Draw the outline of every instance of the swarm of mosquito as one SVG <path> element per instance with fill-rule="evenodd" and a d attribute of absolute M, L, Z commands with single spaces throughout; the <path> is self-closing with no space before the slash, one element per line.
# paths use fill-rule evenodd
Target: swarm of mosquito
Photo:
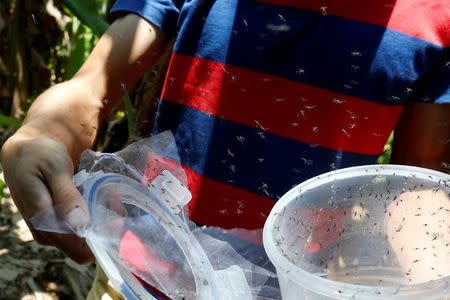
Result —
<path fill-rule="evenodd" d="M 363 184 L 337 187 L 338 182 L 330 183 L 330 191 L 327 203 L 328 207 L 317 208 L 309 199 L 315 196 L 309 191 L 298 190 L 298 195 L 288 208 L 284 207 L 281 211 L 275 214 L 277 218 L 273 229 L 275 244 L 287 260 L 298 267 L 313 270 L 321 269 L 322 277 L 327 277 L 330 262 L 336 267 L 337 254 L 342 244 L 341 239 L 346 233 L 356 229 L 359 231 L 363 224 L 370 228 L 364 234 L 375 236 L 380 239 L 380 244 L 386 245 L 386 249 L 380 253 L 380 266 L 397 259 L 390 248 L 383 224 L 378 224 L 377 219 L 381 213 L 386 218 L 392 218 L 390 207 L 404 205 L 406 201 L 402 197 L 402 193 L 431 189 L 433 194 L 443 190 L 450 197 L 450 180 L 438 180 L 429 175 L 428 180 L 418 179 L 415 174 L 405 176 L 393 173 L 388 175 L 367 175 L 368 180 Z M 319 242 L 319 251 L 313 255 L 306 253 L 308 244 L 312 240 L 314 235 L 326 234 L 333 230 L 337 237 L 332 246 L 325 246 Z M 420 262 L 421 253 L 418 253 L 415 259 L 411 260 L 411 266 L 404 274 L 405 284 L 411 283 L 411 277 L 414 271 L 414 266 Z M 330 216 L 328 220 L 319 220 L 321 211 L 332 208 L 343 212 L 337 217 Z M 423 228 L 432 241 L 437 241 L 443 237 L 437 233 L 427 231 L 428 223 L 422 223 Z M 394 228 L 395 234 L 400 234 L 405 227 L 402 223 L 407 220 L 404 216 Z M 449 209 L 440 207 L 430 215 L 435 216 L 441 213 L 450 213 Z M 427 247 L 418 247 L 411 249 L 416 252 L 431 250 Z M 422 217 L 422 208 L 418 205 L 415 217 Z M 306 219 L 304 213 L 305 207 L 311 212 Z M 450 275 L 436 273 L 436 279 Z M 400 252 L 412 251 L 406 247 L 401 247 Z M 356 275 L 346 271 L 344 275 L 348 277 Z M 450 247 L 450 241 L 440 241 L 445 243 L 445 247 Z M 338 290 L 337 295 L 343 295 L 346 291 Z M 322 232 L 315 231 L 318 226 L 322 226 Z M 403 187 L 399 188 L 398 181 L 403 181 Z M 354 265 L 352 271 L 358 271 L 358 266 Z M 383 284 L 383 279 L 378 279 L 377 284 Z M 380 290 L 375 290 L 376 296 L 381 294 Z M 339 217 L 346 221 L 338 223 Z M 430 265 L 432 272 L 437 268 Z M 394 289 L 392 293 L 397 293 L 399 289 Z M 295 235 L 290 233 L 295 229 Z M 435 220 L 440 223 L 444 220 Z M 395 240 L 395 235 L 390 238 Z M 289 236 L 283 235 L 289 232 Z M 384 187 L 381 191 L 379 186 Z"/>

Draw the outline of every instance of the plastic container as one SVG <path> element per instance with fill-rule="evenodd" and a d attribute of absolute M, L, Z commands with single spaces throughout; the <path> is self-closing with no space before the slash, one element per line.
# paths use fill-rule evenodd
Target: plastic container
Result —
<path fill-rule="evenodd" d="M 443 173 L 415 167 L 391 165 L 374 165 L 342 169 L 315 177 L 293 188 L 278 201 L 268 217 L 264 229 L 264 247 L 270 259 L 276 268 L 283 299 L 450 299 L 450 176 Z"/>
<path fill-rule="evenodd" d="M 272 266 L 261 245 L 248 242 L 246 238 L 262 233 L 241 229 L 225 230 L 220 228 L 200 226 L 189 220 L 187 204 L 192 196 L 186 187 L 187 177 L 179 161 L 174 136 L 169 132 L 164 132 L 155 136 L 137 141 L 119 152 L 111 154 L 85 151 L 80 159 L 80 170 L 73 178 L 74 185 L 79 189 L 87 203 L 90 218 L 85 227 L 73 228 L 65 220 L 65 216 L 74 204 L 66 203 L 41 211 L 29 219 L 35 230 L 66 234 L 75 234 L 86 239 L 97 260 L 116 289 L 127 299 L 212 299 L 217 300 L 238 299 L 242 300 L 259 299 L 280 299 L 279 287 Z"/>
<path fill-rule="evenodd" d="M 190 194 L 169 171 L 165 171 L 147 187 L 134 180 L 119 174 L 98 172 L 83 182 L 83 196 L 88 203 L 92 222 L 86 236 L 87 242 L 113 285 L 128 299 L 156 299 L 154 287 L 172 299 L 229 299 L 233 298 L 252 299 L 251 293 L 243 272 L 237 265 L 224 270 L 214 270 L 204 250 L 198 242 L 180 214 L 183 207 L 190 199 Z"/>

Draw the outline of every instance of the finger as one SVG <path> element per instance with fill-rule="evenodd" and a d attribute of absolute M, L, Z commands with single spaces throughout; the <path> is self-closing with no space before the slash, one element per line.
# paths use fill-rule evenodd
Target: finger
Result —
<path fill-rule="evenodd" d="M 65 149 L 58 144 L 48 139 L 39 139 L 30 144 L 8 148 L 8 152 L 2 147 L 2 161 L 5 172 L 5 178 L 9 185 L 12 197 L 37 242 L 46 245 L 53 245 L 65 252 L 76 261 L 82 263 L 92 259 L 92 254 L 86 244 L 85 240 L 73 235 L 54 234 L 33 229 L 29 219 L 38 213 L 53 209 L 55 203 L 62 203 L 61 207 L 65 207 L 63 217 L 72 212 L 73 208 L 81 208 L 82 213 L 77 210 L 67 218 L 83 224 L 87 211 L 85 204 L 78 192 L 74 193 L 74 188 L 71 181 L 73 170 L 72 164 Z M 63 181 L 52 180 L 53 177 L 62 176 Z M 70 191 L 65 195 L 63 194 L 66 190 Z M 57 200 L 52 199 L 54 193 Z"/>
<path fill-rule="evenodd" d="M 79 232 L 87 227 L 89 220 L 89 211 L 86 203 L 79 192 L 74 185 L 72 180 L 73 172 L 73 167 L 68 157 L 65 159 L 61 159 L 58 163 L 53 163 L 43 170 L 43 175 L 50 191 L 52 200 L 58 216 L 65 220 L 70 227 L 74 229 L 75 232 Z"/>
<path fill-rule="evenodd" d="M 47 188 L 40 178 L 31 173 L 23 172 L 21 176 L 16 177 L 21 179 L 15 181 L 10 187 L 11 195 L 18 209 L 29 226 L 29 219 L 38 213 L 52 208 L 53 207 L 51 196 Z M 17 169 L 20 173 L 20 168 Z"/>
<path fill-rule="evenodd" d="M 72 180 L 73 172 L 73 166 L 68 157 L 62 157 L 61 161 L 55 160 L 56 164 L 54 163 L 49 165 L 49 169 L 44 169 L 44 176 L 51 194 L 53 203 L 57 214 L 73 229 L 75 233 L 81 234 L 88 225 L 89 221 L 89 213 L 87 205 L 80 193 L 74 185 Z M 93 260 L 93 255 L 85 240 L 79 236 L 53 233 L 48 233 L 56 242 L 56 247 L 62 250 L 78 263 L 85 263 Z"/>
<path fill-rule="evenodd" d="M 126 217 L 127 215 L 127 211 L 123 203 L 122 202 L 122 195 L 118 194 L 116 190 L 112 191 L 108 191 L 106 195 L 106 200 L 105 207 L 107 210 L 115 212 L 117 216 Z"/>
<path fill-rule="evenodd" d="M 15 185 L 22 191 L 17 193 L 20 199 L 32 199 L 35 201 L 19 201 L 23 208 L 21 212 L 27 223 L 35 240 L 40 244 L 48 246 L 54 246 L 64 252 L 75 261 L 79 263 L 85 263 L 90 261 L 93 259 L 93 255 L 86 243 L 84 239 L 72 234 L 56 234 L 44 231 L 34 230 L 29 222 L 29 218 L 41 211 L 52 208 L 53 203 L 47 188 L 41 180 L 34 176 L 30 176 L 26 175 L 21 182 Z"/>
<path fill-rule="evenodd" d="M 86 240 L 75 235 L 62 234 L 52 233 L 48 233 L 44 236 L 51 239 L 54 241 L 54 245 L 59 249 L 67 254 L 71 259 L 80 264 L 84 264 L 90 262 L 94 259 L 92 252 L 88 246 Z"/>
<path fill-rule="evenodd" d="M 43 235 L 40 233 L 46 233 L 44 232 L 32 229 L 30 225 L 29 224 L 30 231 L 33 237 L 33 238 L 38 244 L 46 246 L 54 246 L 54 243 L 47 238 Z"/>

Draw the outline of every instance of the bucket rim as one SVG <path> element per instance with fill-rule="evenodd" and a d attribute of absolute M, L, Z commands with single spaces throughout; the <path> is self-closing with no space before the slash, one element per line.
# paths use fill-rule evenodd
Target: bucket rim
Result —
<path fill-rule="evenodd" d="M 414 166 L 389 164 L 385 165 L 374 165 L 376 164 L 344 168 L 316 176 L 299 184 L 291 189 L 278 200 L 272 209 L 265 223 L 263 231 L 263 241 L 264 247 L 269 258 L 277 270 L 277 273 L 281 272 L 294 283 L 314 293 L 333 298 L 352 298 L 357 296 L 358 299 L 380 299 L 384 296 L 389 296 L 389 299 L 423 299 L 423 297 L 438 297 L 450 291 L 450 276 L 422 283 L 407 285 L 398 285 L 378 287 L 366 285 L 361 285 L 335 281 L 315 275 L 296 266 L 277 250 L 273 236 L 273 226 L 277 216 L 287 204 L 296 199 L 299 195 L 320 185 L 328 183 L 338 179 L 348 178 L 360 175 L 381 175 L 379 176 L 388 175 L 414 177 L 434 181 L 438 184 L 443 184 L 447 187 L 450 187 L 450 176 L 442 172 Z M 297 282 L 302 282 L 302 284 L 297 284 Z"/>

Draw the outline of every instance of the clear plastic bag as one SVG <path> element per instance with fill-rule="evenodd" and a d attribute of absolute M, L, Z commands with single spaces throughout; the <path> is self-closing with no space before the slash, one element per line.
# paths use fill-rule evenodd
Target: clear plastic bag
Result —
<path fill-rule="evenodd" d="M 175 299 L 280 299 L 279 289 L 274 270 L 261 245 L 253 245 L 241 237 L 262 233 L 243 230 L 223 230 L 218 228 L 198 226 L 188 219 L 187 206 L 191 196 L 186 186 L 187 179 L 179 161 L 175 142 L 171 132 L 165 132 L 156 136 L 139 141 L 114 154 L 105 154 L 87 151 L 83 154 L 80 165 L 80 171 L 73 179 L 89 206 L 90 222 L 86 229 L 74 231 L 79 235 L 86 238 L 96 257 L 115 286 L 120 291 L 128 298 L 141 299 L 151 299 L 155 288 L 166 296 Z M 36 229 L 64 233 L 74 233 L 72 229 L 58 215 L 58 208 L 35 215 L 30 221 Z"/>

